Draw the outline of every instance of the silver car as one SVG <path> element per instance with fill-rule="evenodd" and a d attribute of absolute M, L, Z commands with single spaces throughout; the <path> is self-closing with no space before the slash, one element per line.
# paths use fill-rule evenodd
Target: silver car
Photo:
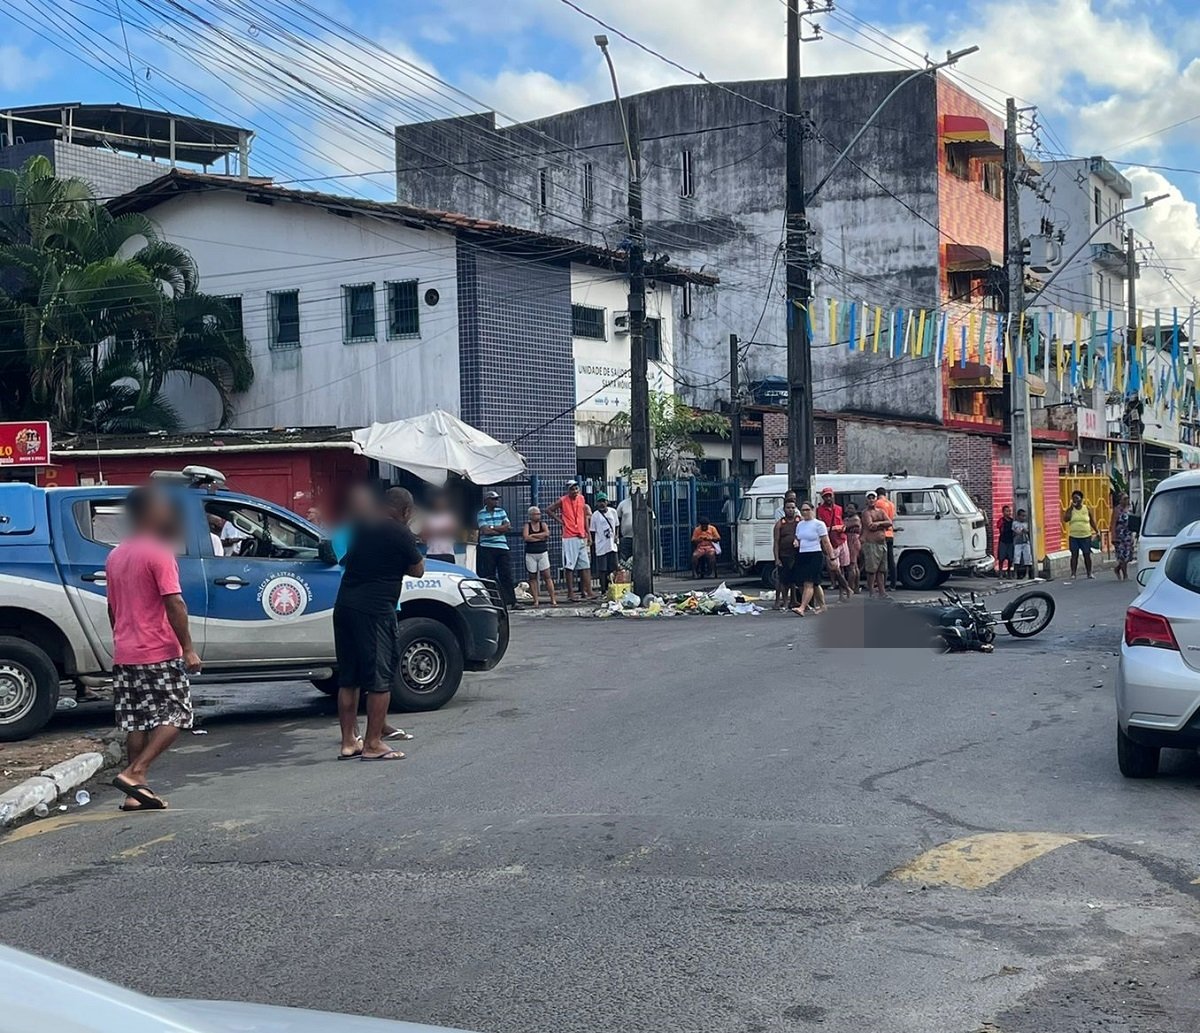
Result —
<path fill-rule="evenodd" d="M 1145 586 L 1127 610 L 1116 683 L 1118 764 L 1122 774 L 1133 779 L 1157 775 L 1161 748 L 1193 749 L 1200 745 L 1200 520 L 1182 528 L 1155 567 L 1138 571 L 1138 581 Z"/>
<path fill-rule="evenodd" d="M 442 1027 L 238 1002 L 157 999 L 145 996 L 8 947 L 0 946 L 0 1033 L 52 1033 L 282 1033 L 454 1033 Z"/>

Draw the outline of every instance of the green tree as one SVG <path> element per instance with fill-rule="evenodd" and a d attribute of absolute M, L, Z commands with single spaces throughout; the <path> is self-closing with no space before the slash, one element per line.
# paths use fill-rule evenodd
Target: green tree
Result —
<path fill-rule="evenodd" d="M 116 216 L 95 201 L 82 181 L 56 178 L 47 159 L 35 156 L 18 171 L 0 170 L 0 195 L 12 199 L 0 216 L 0 415 L 48 418 L 61 432 L 174 429 L 180 420 L 162 394 L 167 377 L 178 372 L 211 383 L 221 399 L 224 424 L 232 416 L 233 393 L 246 390 L 254 378 L 249 352 L 228 304 L 200 291 L 196 266 L 187 251 L 162 239 L 153 221 L 135 212 Z"/>
<path fill-rule="evenodd" d="M 696 461 L 704 457 L 704 450 L 696 435 L 713 434 L 723 438 L 728 436 L 731 428 L 729 419 L 718 413 L 698 411 L 682 401 L 673 394 L 651 391 L 649 410 L 655 476 L 672 477 L 688 476 L 693 472 Z M 629 412 L 622 411 L 614 416 L 609 425 L 617 429 L 627 431 L 630 427 Z"/>

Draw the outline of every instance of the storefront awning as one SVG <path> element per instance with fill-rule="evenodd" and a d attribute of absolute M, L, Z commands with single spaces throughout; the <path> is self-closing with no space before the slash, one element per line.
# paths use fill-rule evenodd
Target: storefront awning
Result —
<path fill-rule="evenodd" d="M 989 154 L 1002 155 L 1004 148 L 1004 137 L 1003 130 L 982 117 L 965 115 L 945 114 L 942 118 L 942 142 L 967 145 L 973 155 L 978 156 Z"/>
<path fill-rule="evenodd" d="M 980 245 L 969 245 L 958 243 L 948 243 L 946 247 L 946 267 L 949 272 L 984 271 L 1000 265 L 999 256 L 994 256 L 988 247 Z"/>
<path fill-rule="evenodd" d="M 1142 437 L 1143 444 L 1159 448 L 1179 455 L 1183 463 L 1193 466 L 1200 465 L 1200 448 L 1184 443 L 1166 441 L 1149 437 Z"/>

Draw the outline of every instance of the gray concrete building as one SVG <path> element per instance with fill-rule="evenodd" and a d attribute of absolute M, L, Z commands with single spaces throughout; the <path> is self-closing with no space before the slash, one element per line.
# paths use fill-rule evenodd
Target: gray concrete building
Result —
<path fill-rule="evenodd" d="M 783 80 L 670 86 L 631 97 L 640 121 L 648 250 L 691 268 L 719 271 L 719 287 L 678 289 L 676 351 L 681 390 L 693 403 L 710 406 L 728 395 L 729 333 L 744 341 L 743 381 L 752 383 L 785 373 L 782 239 L 784 186 Z M 813 273 L 817 291 L 886 306 L 935 307 L 946 296 L 946 223 L 962 205 L 945 190 L 942 128 L 945 114 L 985 121 L 983 106 L 943 78 L 917 78 L 899 92 L 810 206 L 812 244 L 821 257 Z M 412 204 L 495 215 L 498 220 L 618 247 L 626 234 L 626 155 L 614 104 L 603 103 L 504 128 L 489 114 L 399 126 L 396 131 L 396 198 Z M 940 423 L 946 401 L 941 371 L 926 359 L 921 366 L 847 352 L 844 347 L 816 347 L 813 356 L 815 402 L 823 410 L 873 413 Z M 812 114 L 805 175 L 811 188 L 878 104 L 908 72 L 815 77 L 804 81 L 804 102 Z M 987 231 L 960 241 L 999 255 L 1002 207 L 988 196 L 980 223 Z"/>

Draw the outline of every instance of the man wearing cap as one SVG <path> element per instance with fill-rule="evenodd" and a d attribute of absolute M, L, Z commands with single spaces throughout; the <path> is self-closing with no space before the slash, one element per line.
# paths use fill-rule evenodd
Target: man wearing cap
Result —
<path fill-rule="evenodd" d="M 547 508 L 546 515 L 561 522 L 563 561 L 569 601 L 576 601 L 574 574 L 579 573 L 581 589 L 580 597 L 590 600 L 597 598 L 592 590 L 591 575 L 591 558 L 588 546 L 591 511 L 582 495 L 578 481 L 572 480 L 567 483 L 567 493 Z"/>
<path fill-rule="evenodd" d="M 476 568 L 481 578 L 496 580 L 498 584 L 503 604 L 510 609 L 515 608 L 516 601 L 510 559 L 510 551 L 506 536 L 512 528 L 508 513 L 499 505 L 500 495 L 493 490 L 484 495 L 484 507 L 477 515 L 478 539 Z"/>
<path fill-rule="evenodd" d="M 863 534 L 862 552 L 867 580 L 868 597 L 877 595 L 881 598 L 886 596 L 885 580 L 887 568 L 886 530 L 891 527 L 891 521 L 883 510 L 878 505 L 877 493 L 869 490 L 866 494 L 866 507 L 862 513 Z"/>
<path fill-rule="evenodd" d="M 849 568 L 850 560 L 842 507 L 835 502 L 833 488 L 825 487 L 820 490 L 821 501 L 816 508 L 816 518 L 826 524 L 832 555 L 827 562 L 832 585 L 837 586 L 839 590 L 839 598 L 850 598 L 849 585 L 845 576 L 845 568 Z"/>
<path fill-rule="evenodd" d="M 596 494 L 596 510 L 592 512 L 589 523 L 597 565 L 597 572 L 600 579 L 600 589 L 602 593 L 607 591 L 610 581 L 617 568 L 617 535 L 618 521 L 614 510 L 609 509 L 607 494 L 602 491 Z"/>

